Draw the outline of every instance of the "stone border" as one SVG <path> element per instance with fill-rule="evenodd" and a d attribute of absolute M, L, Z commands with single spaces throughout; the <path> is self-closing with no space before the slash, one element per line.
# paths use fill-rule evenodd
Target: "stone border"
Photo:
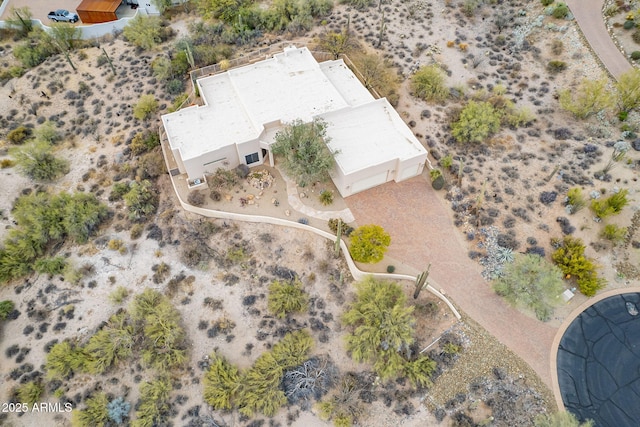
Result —
<path fill-rule="evenodd" d="M 336 236 L 327 232 L 308 225 L 278 218 L 256 215 L 241 214 L 207 209 L 194 206 L 183 201 L 177 189 L 175 182 L 174 177 L 169 175 L 175 194 L 182 208 L 187 211 L 207 217 L 226 219 L 256 223 L 263 223 L 289 227 L 312 232 L 331 241 L 335 241 Z M 355 280 L 360 280 L 369 275 L 378 278 L 385 279 L 406 280 L 415 281 L 417 278 L 413 276 L 400 274 L 375 273 L 366 272 L 359 269 L 349 254 L 347 245 L 344 240 L 340 240 L 340 246 L 351 273 Z M 457 319 L 461 321 L 461 316 L 455 307 L 444 294 L 435 289 L 431 285 L 427 285 L 427 290 L 444 302 L 449 308 Z"/>
<path fill-rule="evenodd" d="M 550 359 L 552 391 L 556 400 L 557 407 L 564 410 L 564 405 L 560 391 L 557 370 L 557 351 L 561 340 L 564 334 L 572 322 L 589 307 L 603 300 L 612 296 L 629 293 L 636 293 L 640 292 L 640 286 L 633 286 L 628 288 L 624 288 L 607 291 L 593 298 L 588 300 L 570 313 L 558 329 L 551 346 Z"/>

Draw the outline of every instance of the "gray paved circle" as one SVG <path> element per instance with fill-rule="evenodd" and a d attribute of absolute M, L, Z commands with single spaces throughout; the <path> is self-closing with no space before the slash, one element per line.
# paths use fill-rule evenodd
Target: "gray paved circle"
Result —
<path fill-rule="evenodd" d="M 596 303 L 585 310 L 571 323 L 560 341 L 557 358 L 558 380 L 562 399 L 566 408 L 583 420 L 592 419 L 598 427 L 636 427 L 640 425 L 640 314 L 640 293 L 628 293 L 610 297 Z"/>

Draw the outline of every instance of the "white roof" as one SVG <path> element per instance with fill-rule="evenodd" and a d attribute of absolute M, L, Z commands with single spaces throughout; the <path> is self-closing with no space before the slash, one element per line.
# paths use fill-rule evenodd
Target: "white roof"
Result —
<path fill-rule="evenodd" d="M 190 107 L 162 116 L 171 148 L 179 149 L 182 160 L 187 160 L 232 144 L 237 144 L 258 139 L 270 143 L 277 128 L 264 129 L 266 124 L 279 121 L 284 124 L 300 119 L 306 123 L 319 116 L 328 122 L 327 134 L 331 139 L 329 146 L 332 151 L 339 150 L 335 160 L 345 174 L 393 159 L 409 158 L 426 151 L 386 99 L 375 100 L 342 60 L 317 62 L 307 48 L 290 47 L 268 59 L 198 80 L 199 91 L 206 105 Z"/>
<path fill-rule="evenodd" d="M 336 162 L 345 175 L 364 169 L 371 166 L 381 164 L 393 159 L 405 160 L 422 154 L 426 155 L 425 149 L 402 120 L 396 111 L 384 97 L 368 103 L 338 111 L 325 114 L 321 116 L 328 124 L 327 129 L 327 136 L 331 138 L 328 145 L 332 152 L 339 151 L 335 156 Z"/>

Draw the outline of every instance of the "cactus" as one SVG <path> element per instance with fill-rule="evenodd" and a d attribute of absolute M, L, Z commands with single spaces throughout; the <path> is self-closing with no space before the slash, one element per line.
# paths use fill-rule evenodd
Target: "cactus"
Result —
<path fill-rule="evenodd" d="M 413 296 L 414 299 L 417 299 L 419 295 L 422 290 L 423 289 L 428 286 L 427 279 L 428 277 L 431 264 L 429 264 L 427 269 L 416 277 L 415 290 Z"/>

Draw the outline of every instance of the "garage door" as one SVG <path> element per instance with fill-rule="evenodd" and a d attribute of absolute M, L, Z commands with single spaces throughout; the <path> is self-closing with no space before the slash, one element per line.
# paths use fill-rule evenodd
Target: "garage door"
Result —
<path fill-rule="evenodd" d="M 387 176 L 388 172 L 386 171 L 363 179 L 352 184 L 351 195 L 379 185 L 384 184 L 387 180 Z"/>

